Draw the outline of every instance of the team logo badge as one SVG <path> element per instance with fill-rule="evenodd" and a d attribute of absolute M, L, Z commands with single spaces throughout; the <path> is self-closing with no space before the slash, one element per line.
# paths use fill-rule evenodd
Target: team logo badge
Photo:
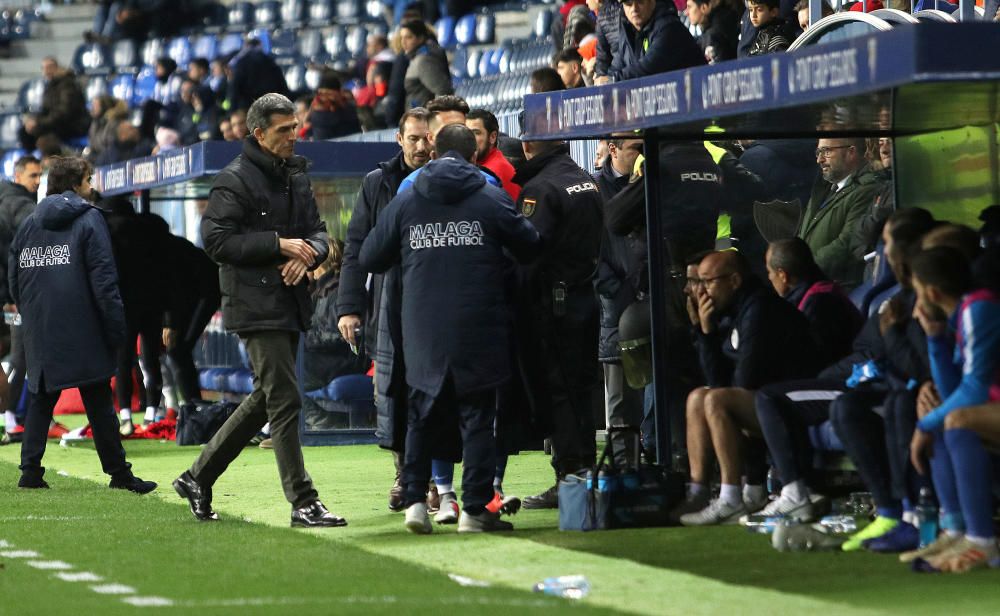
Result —
<path fill-rule="evenodd" d="M 523 216 L 530 218 L 534 213 L 536 208 L 536 199 L 524 199 L 522 203 L 522 212 Z"/>

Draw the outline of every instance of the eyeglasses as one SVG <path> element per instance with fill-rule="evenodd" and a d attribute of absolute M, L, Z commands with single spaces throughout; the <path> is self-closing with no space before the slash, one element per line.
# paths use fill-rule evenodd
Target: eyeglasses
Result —
<path fill-rule="evenodd" d="M 712 283 L 719 280 L 733 275 L 730 273 L 725 274 L 713 277 L 701 278 L 694 284 L 708 287 Z"/>
<path fill-rule="evenodd" d="M 642 3 L 646 0 L 619 0 L 621 4 L 625 6 L 629 6 L 633 4 L 634 3 Z"/>
<path fill-rule="evenodd" d="M 849 145 L 843 145 L 841 146 L 829 146 L 817 148 L 815 151 L 816 158 L 828 158 L 832 151 L 838 149 L 851 148 L 855 146 Z"/>

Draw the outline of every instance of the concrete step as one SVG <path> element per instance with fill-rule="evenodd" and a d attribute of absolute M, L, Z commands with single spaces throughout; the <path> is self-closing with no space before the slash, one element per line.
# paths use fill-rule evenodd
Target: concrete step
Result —
<path fill-rule="evenodd" d="M 24 80 L 18 76 L 0 76 L 0 91 L 12 91 L 17 92 Z"/>
<path fill-rule="evenodd" d="M 97 9 L 96 4 L 88 4 L 54 5 L 46 17 L 50 21 L 60 21 L 83 20 L 91 21 Z"/>
<path fill-rule="evenodd" d="M 93 24 L 93 17 L 85 19 L 80 19 L 57 21 L 35 22 L 32 27 L 32 39 L 45 39 L 49 38 L 60 39 L 73 39 L 82 40 L 82 36 L 83 32 L 92 28 Z"/>
<path fill-rule="evenodd" d="M 82 36 L 78 35 L 72 38 L 63 38 L 42 40 L 38 39 L 30 39 L 17 42 L 16 48 L 18 57 L 36 58 L 40 59 L 47 56 L 53 56 L 62 64 L 69 64 L 76 49 L 83 41 Z"/>
<path fill-rule="evenodd" d="M 13 109 L 16 105 L 17 92 L 0 91 L 0 110 Z"/>
<path fill-rule="evenodd" d="M 26 78 L 41 76 L 41 57 L 23 57 L 17 58 L 5 59 L 0 65 L 0 76 L 16 76 Z"/>

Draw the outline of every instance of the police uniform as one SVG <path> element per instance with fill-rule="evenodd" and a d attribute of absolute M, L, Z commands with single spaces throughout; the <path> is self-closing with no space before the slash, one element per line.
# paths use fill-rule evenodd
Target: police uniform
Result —
<path fill-rule="evenodd" d="M 559 476 L 593 465 L 595 456 L 593 398 L 600 391 L 601 373 L 597 360 L 598 305 L 592 285 L 601 241 L 601 197 L 595 180 L 572 161 L 563 145 L 530 159 L 521 166 L 514 180 L 523 187 L 518 202 L 518 209 L 537 229 L 543 240 L 543 252 L 539 259 L 519 272 L 516 330 L 519 360 L 536 428 L 552 440 L 552 464 Z"/>

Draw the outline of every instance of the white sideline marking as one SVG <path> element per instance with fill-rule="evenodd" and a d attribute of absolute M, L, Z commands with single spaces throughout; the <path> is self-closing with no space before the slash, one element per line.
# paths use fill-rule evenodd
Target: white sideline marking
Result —
<path fill-rule="evenodd" d="M 488 587 L 492 585 L 488 582 L 479 580 L 453 573 L 449 573 L 448 577 L 460 585 L 466 587 Z"/>
<path fill-rule="evenodd" d="M 27 565 L 37 569 L 48 570 L 68 570 L 73 568 L 73 565 L 65 562 L 56 560 L 57 561 L 28 561 Z"/>
<path fill-rule="evenodd" d="M 14 547 L 10 544 L 5 540 L 0 540 L 0 548 L 9 548 Z"/>
<path fill-rule="evenodd" d="M 102 577 L 91 572 L 60 572 L 55 574 L 55 577 L 67 582 L 97 582 L 104 581 Z"/>
<path fill-rule="evenodd" d="M 119 584 L 105 584 L 103 585 L 99 585 L 91 586 L 90 589 L 100 594 L 135 594 L 136 590 L 130 586 Z"/>
<path fill-rule="evenodd" d="M 42 521 L 71 521 L 94 520 L 98 520 L 113 519 L 108 516 L 92 516 L 88 517 L 82 516 L 49 516 L 27 515 L 25 516 L 0 516 L 0 522 Z"/>
<path fill-rule="evenodd" d="M 8 558 L 12 558 L 16 559 L 21 558 L 38 558 L 42 556 L 38 552 L 30 550 L 9 550 L 0 552 L 0 556 Z"/>
<path fill-rule="evenodd" d="M 171 606 L 175 603 L 170 599 L 162 597 L 152 596 L 147 597 L 139 596 L 133 596 L 121 599 L 123 602 L 134 606 L 145 607 L 150 607 Z"/>

